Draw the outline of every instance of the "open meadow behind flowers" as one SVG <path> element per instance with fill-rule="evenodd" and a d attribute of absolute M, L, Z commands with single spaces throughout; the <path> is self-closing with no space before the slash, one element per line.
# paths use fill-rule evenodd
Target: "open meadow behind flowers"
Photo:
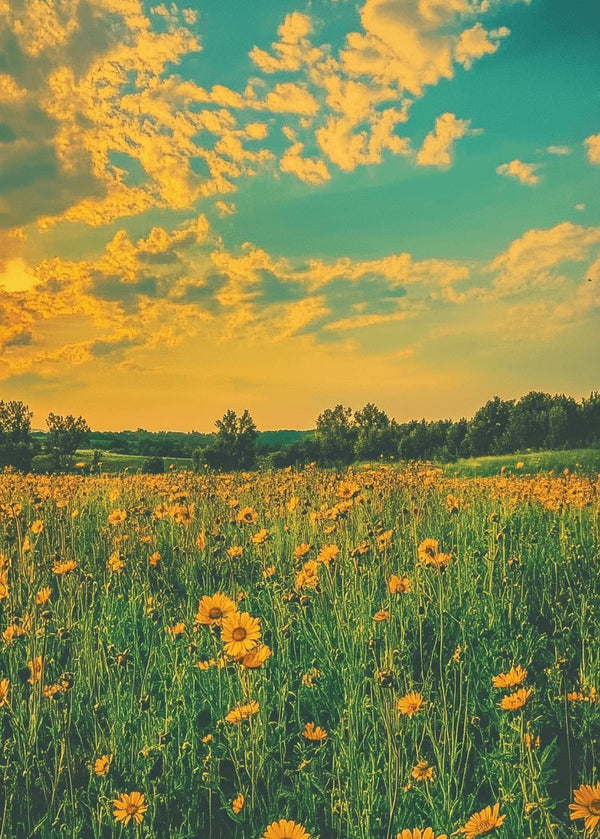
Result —
<path fill-rule="evenodd" d="M 599 481 L 577 475 L 449 479 L 431 467 L 417 464 L 403 470 L 386 466 L 336 473 L 311 468 L 259 474 L 100 477 L 0 475 L 0 839 L 127 836 L 222 839 L 444 839 L 451 836 L 543 839 L 600 835 L 600 612 Z"/>

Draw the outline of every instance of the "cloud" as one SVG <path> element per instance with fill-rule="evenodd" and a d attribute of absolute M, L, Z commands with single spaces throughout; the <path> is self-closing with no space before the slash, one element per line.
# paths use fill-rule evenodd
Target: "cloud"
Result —
<path fill-rule="evenodd" d="M 298 12 L 294 12 L 287 15 L 278 30 L 279 40 L 271 45 L 273 53 L 269 53 L 255 46 L 250 54 L 250 58 L 263 73 L 288 72 L 298 71 L 305 64 L 312 64 L 323 56 L 322 49 L 312 47 L 308 36 L 313 33 L 313 25 L 309 16 Z"/>
<path fill-rule="evenodd" d="M 590 136 L 584 140 L 584 143 L 586 150 L 588 160 L 591 164 L 600 165 L 600 134 Z"/>
<path fill-rule="evenodd" d="M 331 176 L 324 162 L 320 159 L 303 157 L 302 153 L 304 149 L 304 144 L 297 142 L 288 148 L 280 160 L 279 165 L 282 172 L 294 174 L 301 180 L 307 183 L 314 184 L 321 184 L 330 180 Z"/>
<path fill-rule="evenodd" d="M 510 35 L 510 29 L 503 27 L 489 32 L 485 30 L 481 23 L 477 22 L 473 27 L 462 31 L 454 48 L 455 60 L 468 70 L 473 66 L 474 61 L 487 54 L 492 54 L 496 52 L 501 40 Z"/>
<path fill-rule="evenodd" d="M 215 201 L 215 207 L 217 211 L 220 218 L 223 218 L 236 213 L 236 207 L 235 203 L 231 202 L 225 202 L 221 200 Z"/>
<path fill-rule="evenodd" d="M 550 154 L 560 156 L 566 156 L 571 154 L 571 148 L 565 145 L 549 145 L 546 150 Z"/>
<path fill-rule="evenodd" d="M 469 132 L 470 120 L 458 119 L 453 113 L 444 113 L 436 119 L 435 128 L 426 137 L 420 149 L 417 154 L 416 161 L 419 166 L 434 166 L 447 169 L 452 163 L 452 151 L 454 141 L 464 136 Z"/>
<path fill-rule="evenodd" d="M 518 180 L 523 184 L 532 186 L 538 184 L 540 180 L 539 176 L 534 173 L 539 168 L 539 164 L 526 163 L 516 159 L 508 163 L 503 163 L 496 168 L 496 172 L 501 175 L 512 177 Z"/>
<path fill-rule="evenodd" d="M 15 80 L 8 74 L 4 73 L 0 73 L 0 104 L 5 105 L 11 103 L 17 102 L 23 99 L 27 96 L 27 90 L 19 86 Z"/>
<path fill-rule="evenodd" d="M 600 241 L 600 227 L 586 227 L 568 222 L 563 222 L 551 228 L 530 230 L 512 242 L 506 251 L 496 257 L 489 265 L 489 270 L 496 274 L 495 285 L 497 290 L 504 294 L 520 293 L 533 287 L 545 288 L 563 283 L 556 271 L 565 263 L 574 262 L 585 262 L 589 257 L 591 251 Z"/>
<path fill-rule="evenodd" d="M 6 292 L 11 293 L 31 290 L 36 285 L 36 278 L 30 271 L 24 259 L 19 257 L 8 262 L 5 267 L 4 271 L 0 273 L 0 288 L 3 287 Z"/>

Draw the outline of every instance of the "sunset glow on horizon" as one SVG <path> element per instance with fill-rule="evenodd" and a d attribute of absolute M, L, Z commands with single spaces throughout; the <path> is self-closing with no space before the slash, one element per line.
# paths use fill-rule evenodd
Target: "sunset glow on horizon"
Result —
<path fill-rule="evenodd" d="M 581 0 L 576 7 L 558 0 L 284 0 L 147 3 L 136 0 L 0 0 L 0 399 L 23 400 L 34 413 L 33 427 L 42 428 L 48 412 L 82 414 L 95 429 L 137 428 L 209 431 L 226 409 L 249 410 L 260 429 L 311 428 L 322 409 L 341 403 L 357 408 L 372 401 L 399 420 L 469 417 L 493 395 L 514 399 L 533 389 L 582 397 L 598 389 L 600 282 L 600 13 L 596 0 Z"/>

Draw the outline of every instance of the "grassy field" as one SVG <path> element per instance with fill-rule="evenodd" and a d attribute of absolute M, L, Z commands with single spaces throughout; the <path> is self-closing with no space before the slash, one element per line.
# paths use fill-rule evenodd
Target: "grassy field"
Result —
<path fill-rule="evenodd" d="M 600 449 L 587 448 L 583 449 L 519 453 L 507 455 L 460 459 L 452 463 L 435 465 L 443 469 L 445 475 L 456 477 L 487 477 L 509 473 L 525 475 L 546 472 L 562 473 L 566 469 L 575 473 L 592 475 L 600 473 Z M 110 452 L 101 452 L 101 472 L 111 474 L 124 472 L 135 473 L 140 472 L 147 458 L 143 456 L 122 454 Z M 164 458 L 165 470 L 172 471 L 190 470 L 193 466 L 191 458 Z M 89 469 L 92 464 L 94 451 L 87 449 L 77 451 L 76 460 Z M 44 459 L 39 457 L 34 460 L 34 468 L 41 465 Z"/>
<path fill-rule="evenodd" d="M 595 829 L 600 799 L 598 740 L 600 733 L 600 551 L 598 478 L 575 474 L 457 478 L 431 467 L 416 465 L 407 470 L 385 467 L 337 473 L 315 470 L 217 476 L 175 472 L 162 476 L 0 476 L 0 722 L 1 730 L 0 839 L 127 836 L 226 839 L 440 839 L 445 836 L 553 839 L 582 836 L 584 824 Z"/>
<path fill-rule="evenodd" d="M 100 469 L 101 473 L 119 473 L 123 472 L 136 473 L 141 471 L 145 462 L 149 458 L 141 455 L 132 455 L 101 451 Z M 188 470 L 193 468 L 192 458 L 164 458 L 165 470 Z M 91 470 L 93 461 L 94 451 L 90 449 L 82 449 L 77 451 L 75 457 L 77 462 L 84 464 L 85 470 Z M 45 455 L 34 457 L 33 466 L 34 470 L 42 470 L 45 459 Z"/>
<path fill-rule="evenodd" d="M 462 459 L 450 464 L 445 464 L 443 468 L 446 474 L 461 477 L 481 477 L 498 475 L 504 472 L 511 472 L 515 474 L 535 474 L 546 472 L 562 473 L 565 469 L 582 474 L 600 474 L 600 449 L 587 448 L 581 449 L 518 453 L 519 454 Z"/>

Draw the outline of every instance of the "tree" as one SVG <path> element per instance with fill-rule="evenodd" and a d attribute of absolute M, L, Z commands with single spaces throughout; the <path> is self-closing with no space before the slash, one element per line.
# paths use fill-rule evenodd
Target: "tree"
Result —
<path fill-rule="evenodd" d="M 352 418 L 352 409 L 338 404 L 332 409 L 327 409 L 317 418 L 315 438 L 318 446 L 320 459 L 324 462 L 331 464 L 352 462 L 354 458 L 354 447 L 357 435 L 357 431 Z"/>
<path fill-rule="evenodd" d="M 46 420 L 48 431 L 45 443 L 45 447 L 50 457 L 51 468 L 58 470 L 69 468 L 72 464 L 75 452 L 87 438 L 91 431 L 85 419 L 80 416 L 76 418 L 71 415 L 63 416 L 50 413 Z"/>
<path fill-rule="evenodd" d="M 493 454 L 500 454 L 511 449 L 507 448 L 506 433 L 514 404 L 514 400 L 504 401 L 496 396 L 479 409 L 469 423 L 465 441 L 471 455 L 478 456 Z"/>
<path fill-rule="evenodd" d="M 517 401 L 512 408 L 506 431 L 507 448 L 511 451 L 519 451 L 525 449 L 541 449 L 546 446 L 549 432 L 549 411 L 552 404 L 552 397 L 548 394 L 541 392 L 531 391 Z"/>
<path fill-rule="evenodd" d="M 203 452 L 204 462 L 212 468 L 223 470 L 248 469 L 253 466 L 256 458 L 256 445 L 258 434 L 256 426 L 247 409 L 239 418 L 233 410 L 227 410 L 222 419 L 215 422 L 217 430 L 214 440 Z M 195 458 L 199 463 L 200 457 Z"/>
<path fill-rule="evenodd" d="M 588 398 L 583 398 L 580 406 L 578 406 L 578 443 L 585 445 L 598 445 L 600 442 L 600 392 L 593 391 Z"/>
<path fill-rule="evenodd" d="M 363 409 L 354 413 L 354 423 L 356 430 L 355 455 L 357 459 L 369 459 L 383 457 L 388 457 L 396 453 L 396 449 L 392 427 L 389 418 L 385 412 L 379 409 L 372 403 L 368 403 Z"/>
<path fill-rule="evenodd" d="M 23 471 L 30 471 L 32 459 L 36 451 L 36 445 L 31 436 L 31 421 L 33 414 L 23 402 L 17 401 L 0 401 L 0 468 L 11 466 Z"/>

